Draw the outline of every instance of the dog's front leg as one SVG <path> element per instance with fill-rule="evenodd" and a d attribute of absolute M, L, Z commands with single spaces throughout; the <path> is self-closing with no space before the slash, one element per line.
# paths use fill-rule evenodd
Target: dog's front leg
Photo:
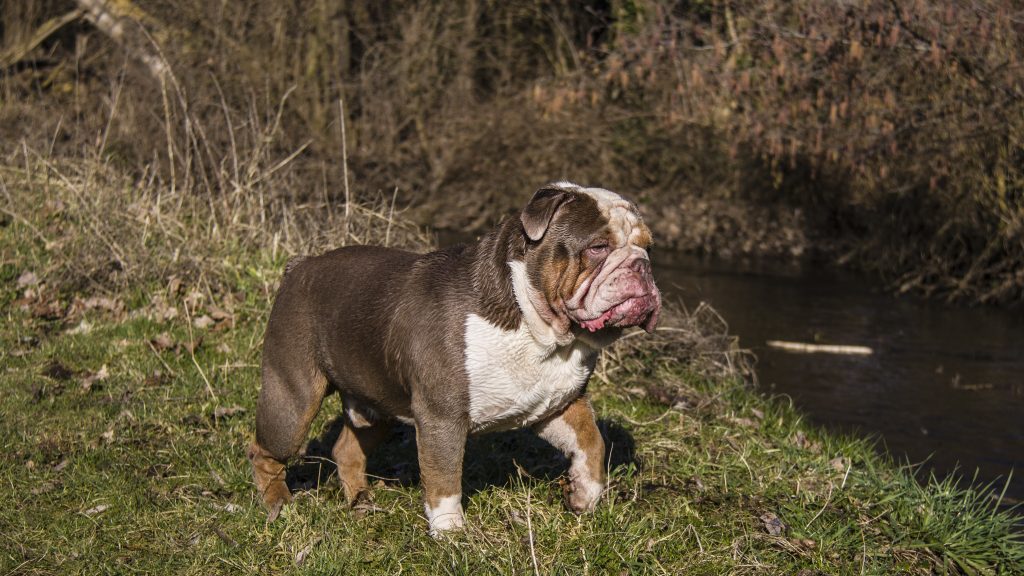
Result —
<path fill-rule="evenodd" d="M 430 535 L 437 537 L 441 532 L 464 527 L 464 521 L 461 501 L 462 493 L 461 485 L 463 460 L 467 435 L 466 426 L 454 422 L 433 420 L 426 422 L 417 419 L 416 430 L 416 438 L 421 480 L 424 490 L 426 516 L 429 523 Z"/>
<path fill-rule="evenodd" d="M 559 413 L 541 422 L 533 427 L 539 436 L 553 445 L 571 460 L 569 472 L 570 482 L 566 496 L 566 504 L 573 511 L 578 513 L 593 511 L 605 488 L 604 451 L 604 442 L 596 425 L 595 416 L 590 403 L 586 396 L 580 396 Z"/>

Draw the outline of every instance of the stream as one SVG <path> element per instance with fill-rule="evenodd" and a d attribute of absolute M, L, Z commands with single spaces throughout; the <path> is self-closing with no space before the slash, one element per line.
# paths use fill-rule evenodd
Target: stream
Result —
<path fill-rule="evenodd" d="M 957 307 L 913 297 L 894 297 L 868 278 L 828 266 L 718 263 L 670 253 L 655 253 L 654 258 L 657 282 L 667 300 L 681 299 L 689 310 L 706 300 L 722 315 L 742 346 L 756 353 L 760 389 L 767 394 L 788 396 L 813 422 L 828 429 L 876 436 L 899 462 L 923 463 L 922 473 L 933 469 L 939 476 L 955 471 L 969 480 L 977 469 L 979 483 L 994 482 L 1001 491 L 1012 468 L 1015 472 L 1006 491 L 1008 502 L 1024 500 L 1024 309 Z M 871 355 L 849 355 L 784 351 L 765 344 L 774 340 L 869 347 Z"/>

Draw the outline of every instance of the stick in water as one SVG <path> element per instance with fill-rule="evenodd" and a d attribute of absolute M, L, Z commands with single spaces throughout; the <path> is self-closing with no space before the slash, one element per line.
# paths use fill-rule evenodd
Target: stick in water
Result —
<path fill-rule="evenodd" d="M 765 344 L 770 347 L 793 352 L 806 353 L 822 353 L 852 355 L 869 355 L 873 354 L 873 350 L 869 347 L 853 345 L 840 345 L 818 344 L 805 343 L 773 340 L 769 340 Z"/>

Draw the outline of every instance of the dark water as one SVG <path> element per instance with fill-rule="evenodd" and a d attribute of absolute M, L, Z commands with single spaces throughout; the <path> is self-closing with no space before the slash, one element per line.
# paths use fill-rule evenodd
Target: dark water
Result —
<path fill-rule="evenodd" d="M 996 481 L 1001 489 L 1012 468 L 1016 470 L 1006 494 L 1016 500 L 1024 500 L 1024 309 L 954 307 L 910 297 L 894 298 L 864 277 L 822 267 L 741 266 L 702 262 L 697 259 L 662 253 L 655 255 L 656 278 L 666 297 L 681 298 L 690 310 L 705 300 L 720 312 L 743 345 L 758 356 L 757 370 L 762 391 L 790 396 L 812 421 L 828 428 L 879 436 L 894 456 L 915 463 L 925 462 L 941 475 L 957 469 L 969 478 L 978 469 L 981 482 Z M 875 350 L 871 356 L 790 353 L 765 346 L 768 339 L 867 346 Z"/>

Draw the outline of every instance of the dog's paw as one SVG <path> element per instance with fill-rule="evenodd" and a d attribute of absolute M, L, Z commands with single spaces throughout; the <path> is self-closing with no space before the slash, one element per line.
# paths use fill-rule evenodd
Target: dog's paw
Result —
<path fill-rule="evenodd" d="M 285 503 L 284 501 L 279 501 L 267 507 L 266 505 L 268 514 L 267 517 L 267 522 L 270 523 L 274 522 L 278 517 Z"/>
<path fill-rule="evenodd" d="M 437 538 L 442 534 L 453 530 L 462 529 L 464 526 L 464 515 L 461 503 L 461 495 L 455 495 L 441 498 L 436 507 L 432 507 L 428 504 L 425 504 L 425 509 L 426 515 L 429 525 L 429 532 L 432 537 Z"/>
<path fill-rule="evenodd" d="M 273 482 L 260 491 L 263 499 L 264 506 L 268 513 L 268 522 L 273 522 L 279 515 L 284 505 L 292 502 L 292 497 L 287 485 L 282 481 L 277 482 Z"/>
<path fill-rule="evenodd" d="M 562 483 L 563 493 L 565 503 L 568 509 L 575 513 L 579 514 L 593 512 L 604 491 L 604 484 L 587 476 L 572 479 Z"/>
<path fill-rule="evenodd" d="M 252 465 L 254 481 L 265 508 L 268 512 L 268 521 L 272 522 L 278 517 L 283 506 L 292 501 L 291 493 L 285 482 L 285 465 L 274 459 L 254 441 L 249 447 L 246 454 Z"/>

